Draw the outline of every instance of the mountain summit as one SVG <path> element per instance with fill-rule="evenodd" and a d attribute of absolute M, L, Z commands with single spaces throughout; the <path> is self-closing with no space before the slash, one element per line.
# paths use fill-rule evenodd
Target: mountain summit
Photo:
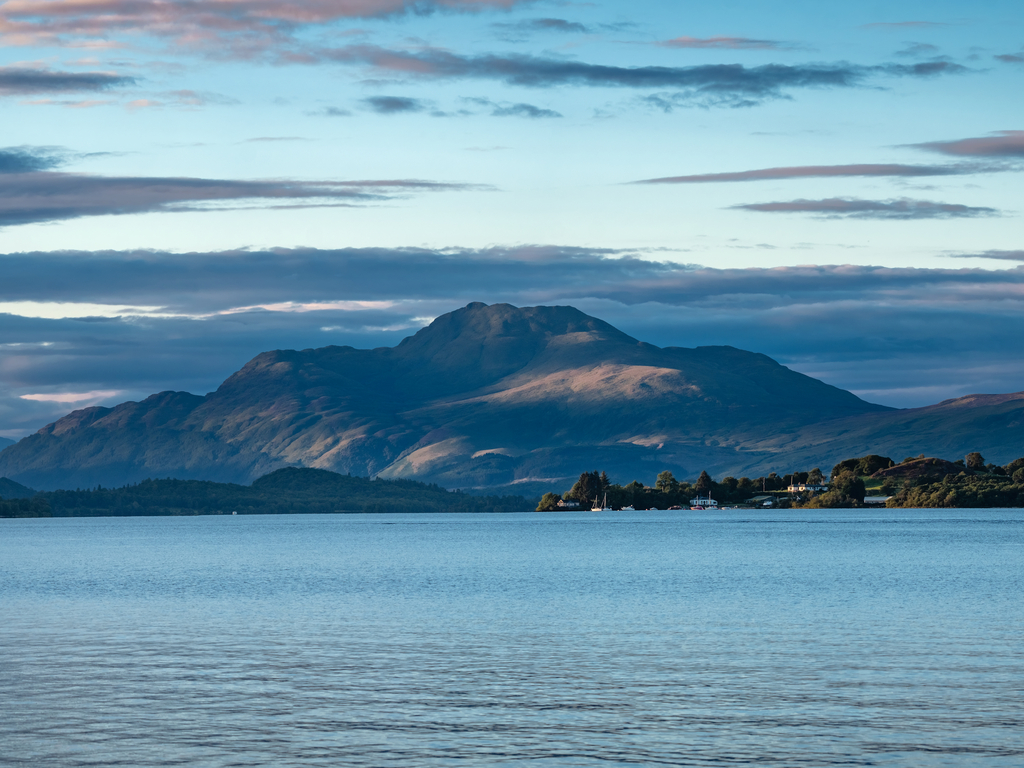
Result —
<path fill-rule="evenodd" d="M 366 350 L 334 346 L 299 351 L 279 350 L 260 354 L 206 397 L 167 391 L 138 402 L 76 411 L 0 453 L 0 474 L 39 489 L 114 484 L 164 476 L 245 482 L 282 466 L 309 466 L 347 473 L 428 480 L 449 487 L 474 488 L 566 479 L 597 466 L 625 481 L 634 477 L 648 481 L 665 468 L 685 478 L 702 470 L 744 472 L 805 456 L 824 466 L 831 452 L 853 449 L 821 434 L 832 423 L 846 433 L 863 424 L 858 440 L 869 441 L 895 415 L 914 414 L 870 404 L 845 391 L 793 371 L 762 355 L 729 347 L 661 348 L 647 344 L 571 307 L 518 307 L 476 303 L 442 316 L 395 347 Z"/>

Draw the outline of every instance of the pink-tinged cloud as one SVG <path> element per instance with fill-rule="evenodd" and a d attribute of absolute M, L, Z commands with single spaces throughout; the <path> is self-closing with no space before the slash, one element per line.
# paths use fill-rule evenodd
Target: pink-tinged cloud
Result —
<path fill-rule="evenodd" d="M 1009 130 L 997 132 L 989 136 L 948 141 L 930 142 L 912 145 L 916 147 L 955 156 L 990 157 L 1024 157 L 1024 130 Z"/>
<path fill-rule="evenodd" d="M 192 0 L 188 2 L 161 0 L 10 0 L 0 6 L 0 37 L 7 45 L 80 45 L 83 40 L 109 43 L 109 37 L 119 34 L 165 37 L 190 47 L 205 47 L 229 37 L 239 38 L 232 53 L 236 55 L 245 50 L 256 52 L 273 44 L 287 41 L 294 29 L 352 19 L 378 18 L 436 11 L 473 12 L 491 9 L 508 9 L 532 0 L 289 0 Z"/>
<path fill-rule="evenodd" d="M 734 50 L 757 49 L 779 49 L 785 46 L 777 41 L 736 37 L 717 36 L 706 38 L 701 38 L 682 36 L 669 40 L 659 41 L 655 44 L 662 47 L 686 49 L 721 49 Z"/>
<path fill-rule="evenodd" d="M 780 167 L 745 171 L 689 175 L 648 179 L 635 182 L 637 184 L 672 184 L 738 182 L 808 178 L 854 177 L 920 177 L 954 175 L 980 172 L 994 169 L 973 165 L 951 166 L 933 166 L 894 164 L 850 164 L 845 165 Z"/>
<path fill-rule="evenodd" d="M 881 201 L 850 198 L 830 198 L 815 200 L 802 199 L 786 201 L 731 206 L 735 209 L 772 213 L 806 213 L 828 218 L 877 219 L 884 220 L 903 220 L 969 218 L 996 215 L 996 209 L 905 198 Z"/>

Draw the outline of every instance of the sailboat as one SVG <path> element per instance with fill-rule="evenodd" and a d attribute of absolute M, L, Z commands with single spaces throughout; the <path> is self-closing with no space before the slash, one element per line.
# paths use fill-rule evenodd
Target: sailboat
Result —
<path fill-rule="evenodd" d="M 611 507 L 608 506 L 607 501 L 607 493 L 605 493 L 602 503 L 598 505 L 596 498 L 593 506 L 591 511 L 599 512 L 606 511 L 612 511 Z"/>

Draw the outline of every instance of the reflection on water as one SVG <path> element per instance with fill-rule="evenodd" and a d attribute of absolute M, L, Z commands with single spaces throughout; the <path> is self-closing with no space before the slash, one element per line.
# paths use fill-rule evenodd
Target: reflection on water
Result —
<path fill-rule="evenodd" d="M 1019 510 L 885 511 L 860 512 L 584 513 L 553 515 L 305 516 L 1 520 L 0 534 L 0 764 L 14 766 L 187 766 L 717 765 L 752 762 L 761 765 L 1020 766 L 1024 761 L 1024 512 Z"/>

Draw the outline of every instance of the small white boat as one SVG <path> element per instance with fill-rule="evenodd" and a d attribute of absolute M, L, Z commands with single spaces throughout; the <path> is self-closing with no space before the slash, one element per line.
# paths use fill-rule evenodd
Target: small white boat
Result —
<path fill-rule="evenodd" d="M 621 511 L 635 511 L 634 507 L 631 505 L 627 505 L 629 506 L 622 507 Z"/>
<path fill-rule="evenodd" d="M 719 510 L 718 502 L 710 497 L 704 498 L 699 497 L 690 500 L 690 510 L 708 510 L 715 511 Z"/>
<path fill-rule="evenodd" d="M 612 511 L 607 502 L 607 495 L 605 492 L 603 502 L 599 505 L 596 500 L 596 499 L 591 511 L 597 512 L 608 511 Z"/>

